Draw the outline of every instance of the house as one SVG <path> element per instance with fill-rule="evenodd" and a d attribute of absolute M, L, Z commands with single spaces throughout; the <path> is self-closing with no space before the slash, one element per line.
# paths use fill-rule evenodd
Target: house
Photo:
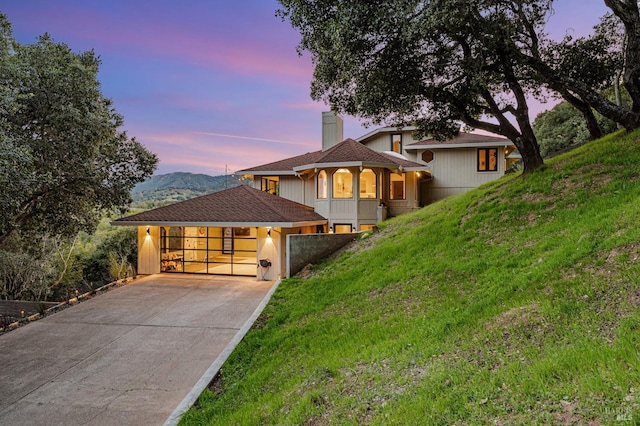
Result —
<path fill-rule="evenodd" d="M 366 230 L 387 217 L 400 215 L 451 195 L 461 193 L 503 176 L 511 161 L 508 157 L 516 150 L 511 140 L 495 136 L 461 133 L 455 138 L 445 141 L 412 139 L 415 127 L 387 127 L 377 129 L 357 139 L 343 139 L 342 118 L 333 112 L 324 112 L 322 120 L 322 150 L 238 171 L 251 179 L 254 187 L 309 206 L 328 220 L 330 232 L 348 232 Z"/>
<path fill-rule="evenodd" d="M 335 235 L 367 230 L 387 217 L 403 214 L 453 194 L 461 193 L 504 175 L 515 147 L 510 140 L 498 137 L 464 133 L 449 141 L 413 140 L 413 127 L 398 128 L 388 127 L 377 129 L 357 139 L 344 139 L 342 117 L 332 112 L 324 112 L 322 118 L 322 149 L 239 171 L 253 181 L 252 187 L 240 186 L 116 220 L 112 224 L 138 226 L 138 273 L 179 272 L 255 276 L 266 279 L 273 279 L 284 275 L 287 253 L 287 235 L 326 233 Z"/>
<path fill-rule="evenodd" d="M 449 196 L 462 193 L 503 176 L 512 164 L 518 161 L 520 157 L 512 141 L 502 137 L 462 132 L 454 138 L 444 141 L 437 141 L 432 139 L 414 140 L 412 135 L 416 127 L 395 128 L 387 127 L 375 130 L 357 139 L 361 143 L 375 150 L 391 150 L 402 155 L 410 160 L 427 166 L 431 179 L 422 181 L 420 189 L 420 198 L 421 206 L 429 204 Z"/>

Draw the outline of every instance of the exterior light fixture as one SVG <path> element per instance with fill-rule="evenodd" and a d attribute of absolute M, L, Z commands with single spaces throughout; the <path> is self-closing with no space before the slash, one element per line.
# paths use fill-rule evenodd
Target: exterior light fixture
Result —
<path fill-rule="evenodd" d="M 149 236 L 150 236 L 150 228 L 151 227 L 147 226 L 146 231 L 146 235 Z"/>
<path fill-rule="evenodd" d="M 267 237 L 270 238 L 271 238 L 271 229 L 269 228 L 267 232 Z"/>

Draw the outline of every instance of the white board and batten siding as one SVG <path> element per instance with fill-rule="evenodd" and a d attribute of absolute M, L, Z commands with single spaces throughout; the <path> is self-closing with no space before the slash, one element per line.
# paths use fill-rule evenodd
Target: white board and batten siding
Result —
<path fill-rule="evenodd" d="M 301 204 L 305 204 L 305 195 L 306 189 L 304 180 L 298 177 L 292 176 L 281 176 L 279 182 L 279 195 L 284 198 Z"/>
<path fill-rule="evenodd" d="M 467 148 L 465 149 L 431 149 L 434 153 L 434 161 L 430 162 L 432 176 L 434 176 L 428 186 L 428 202 L 436 201 L 452 195 L 460 194 L 496 179 L 504 175 L 504 149 L 498 148 L 498 154 L 497 171 L 491 171 L 481 172 L 477 170 L 478 152 L 478 148 Z"/>
<path fill-rule="evenodd" d="M 400 153 L 410 160 L 415 162 L 416 158 L 415 153 L 408 152 L 404 149 L 409 145 L 416 142 L 412 136 L 413 131 L 403 130 L 405 131 L 385 131 L 363 141 L 364 144 L 369 148 L 379 152 L 391 151 L 391 137 L 393 134 L 402 133 L 402 138 L 403 152 Z"/>

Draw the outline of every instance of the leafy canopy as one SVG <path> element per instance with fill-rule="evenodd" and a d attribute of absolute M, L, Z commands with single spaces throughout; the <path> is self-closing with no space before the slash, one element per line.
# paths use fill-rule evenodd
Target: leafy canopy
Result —
<path fill-rule="evenodd" d="M 536 169 L 542 161 L 528 115 L 527 97 L 539 90 L 528 69 L 523 68 L 517 60 L 517 51 L 530 48 L 529 27 L 539 32 L 543 26 L 552 1 L 525 0 L 516 2 L 472 0 L 468 1 L 449 0 L 427 1 L 412 0 L 372 2 L 281 0 L 280 16 L 289 20 L 301 33 L 300 51 L 310 51 L 315 67 L 311 91 L 312 98 L 325 100 L 336 110 L 369 119 L 373 123 L 385 122 L 390 125 L 418 124 L 421 134 L 443 139 L 453 136 L 460 129 L 460 123 L 506 136 L 515 143 L 523 157 L 526 171 Z"/>
<path fill-rule="evenodd" d="M 0 158 L 2 191 L 0 195 L 0 247 L 14 232 L 27 233 L 46 233 L 64 236 L 74 235 L 81 230 L 92 232 L 104 211 L 127 205 L 131 200 L 130 192 L 134 185 L 152 174 L 157 164 L 157 157 L 119 128 L 123 125 L 123 117 L 115 111 L 110 100 L 103 96 L 97 76 L 101 59 L 92 51 L 75 53 L 65 44 L 55 42 L 46 33 L 31 45 L 21 45 L 11 38 L 11 27 L 5 16 L 0 15 Z"/>

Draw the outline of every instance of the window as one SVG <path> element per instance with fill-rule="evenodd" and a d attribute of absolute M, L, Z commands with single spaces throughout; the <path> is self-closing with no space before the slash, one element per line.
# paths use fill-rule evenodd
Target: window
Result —
<path fill-rule="evenodd" d="M 478 150 L 478 154 L 477 171 L 481 172 L 490 171 L 498 171 L 498 148 L 482 148 Z"/>
<path fill-rule="evenodd" d="M 353 182 L 352 173 L 347 169 L 338 169 L 333 175 L 333 198 L 353 198 Z"/>
<path fill-rule="evenodd" d="M 261 190 L 265 192 L 267 192 L 271 194 L 278 195 L 279 187 L 279 183 L 277 179 L 278 178 L 268 177 L 263 177 L 261 180 Z"/>
<path fill-rule="evenodd" d="M 337 233 L 351 233 L 352 231 L 352 225 L 350 224 L 335 224 L 334 227 L 334 232 Z"/>
<path fill-rule="evenodd" d="M 317 180 L 317 198 L 320 199 L 326 199 L 327 197 L 327 175 L 326 171 L 323 170 L 318 173 Z"/>
<path fill-rule="evenodd" d="M 432 151 L 428 150 L 427 150 L 423 152 L 421 157 L 423 162 L 428 163 L 429 163 L 434 160 L 434 155 Z"/>
<path fill-rule="evenodd" d="M 402 134 L 392 134 L 391 137 L 391 151 L 401 154 L 402 154 Z"/>
<path fill-rule="evenodd" d="M 405 200 L 405 173 L 399 174 L 392 173 L 390 176 L 390 200 Z"/>
<path fill-rule="evenodd" d="M 365 169 L 360 173 L 360 177 L 359 184 L 360 182 L 359 192 L 360 198 L 377 198 L 377 187 L 376 183 L 377 181 L 377 177 L 375 173 L 370 169 Z"/>

